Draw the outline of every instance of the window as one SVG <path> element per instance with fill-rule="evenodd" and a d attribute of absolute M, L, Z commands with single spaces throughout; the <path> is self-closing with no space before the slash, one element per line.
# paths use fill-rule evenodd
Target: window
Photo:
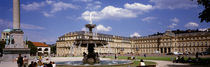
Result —
<path fill-rule="evenodd" d="M 206 39 L 206 37 L 203 37 L 203 39 Z"/>
<path fill-rule="evenodd" d="M 38 51 L 42 51 L 42 48 L 39 48 Z"/>
<path fill-rule="evenodd" d="M 204 46 L 203 42 L 201 42 L 201 46 Z"/>
<path fill-rule="evenodd" d="M 45 48 L 44 51 L 48 51 L 48 48 Z"/>

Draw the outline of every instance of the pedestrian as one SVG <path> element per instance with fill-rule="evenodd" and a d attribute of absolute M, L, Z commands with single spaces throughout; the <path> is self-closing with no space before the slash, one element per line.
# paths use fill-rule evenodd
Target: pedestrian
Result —
<path fill-rule="evenodd" d="M 188 63 L 192 63 L 192 58 L 190 56 L 187 60 Z"/>
<path fill-rule="evenodd" d="M 51 64 L 53 64 L 51 60 L 50 63 L 47 64 L 47 67 L 53 67 L 53 65 Z"/>
<path fill-rule="evenodd" d="M 56 66 L 55 62 L 52 62 L 53 67 L 57 67 Z"/>
<path fill-rule="evenodd" d="M 144 57 L 146 57 L 146 54 L 144 54 Z"/>
<path fill-rule="evenodd" d="M 85 57 L 87 55 L 84 51 L 83 53 L 83 57 Z"/>
<path fill-rule="evenodd" d="M 28 67 L 35 67 L 34 64 L 33 60 L 32 62 L 31 60 L 31 65 L 30 63 Z"/>
<path fill-rule="evenodd" d="M 115 53 L 115 59 L 117 59 L 117 55 Z"/>
<path fill-rule="evenodd" d="M 143 60 L 144 59 L 141 59 L 139 65 L 140 66 L 145 66 L 145 64 Z"/>
<path fill-rule="evenodd" d="M 38 61 L 38 66 L 36 67 L 44 67 L 43 63 L 40 61 Z"/>
<path fill-rule="evenodd" d="M 184 57 L 181 57 L 181 62 L 184 63 L 185 62 Z"/>
<path fill-rule="evenodd" d="M 37 63 L 35 61 L 33 65 L 35 66 L 33 67 L 37 67 Z"/>
<path fill-rule="evenodd" d="M 27 67 L 28 65 L 28 59 L 25 55 L 23 59 L 24 67 Z"/>
<path fill-rule="evenodd" d="M 199 54 L 197 51 L 195 55 L 196 57 L 197 58 L 198 58 Z"/>
<path fill-rule="evenodd" d="M 177 64 L 179 60 L 179 57 L 177 55 L 175 60 Z"/>
<path fill-rule="evenodd" d="M 23 65 L 23 58 L 20 53 L 19 56 L 17 59 L 17 61 L 18 67 L 22 67 Z"/>

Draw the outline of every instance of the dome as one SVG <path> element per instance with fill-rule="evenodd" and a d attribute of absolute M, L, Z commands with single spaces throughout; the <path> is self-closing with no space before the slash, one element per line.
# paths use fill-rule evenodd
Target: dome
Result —
<path fill-rule="evenodd" d="M 3 32 L 11 32 L 13 30 L 11 29 L 7 29 L 3 30 Z"/>

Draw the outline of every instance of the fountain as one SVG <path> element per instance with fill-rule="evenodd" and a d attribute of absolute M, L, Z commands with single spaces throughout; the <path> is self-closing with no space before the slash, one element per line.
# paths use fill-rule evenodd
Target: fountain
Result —
<path fill-rule="evenodd" d="M 108 44 L 107 43 L 105 40 L 101 40 L 93 39 L 93 34 L 92 29 L 97 25 L 93 24 L 86 24 L 86 27 L 89 28 L 89 32 L 88 35 L 89 33 L 89 38 L 87 39 L 77 39 L 75 42 L 75 44 L 76 46 L 87 47 L 88 53 L 89 54 L 83 53 L 83 63 L 86 64 L 86 63 L 89 64 L 93 64 L 101 62 L 100 61 L 100 60 L 98 55 L 99 54 L 94 51 L 94 47 L 98 47 L 104 45 Z"/>
<path fill-rule="evenodd" d="M 93 39 L 93 34 L 92 29 L 96 27 L 96 25 L 94 24 L 92 24 L 91 16 L 92 16 L 90 13 L 90 23 L 85 25 L 85 27 L 89 29 L 89 34 L 88 32 L 89 38 L 87 39 L 77 39 L 75 40 L 75 44 L 76 46 L 87 47 L 88 53 L 89 54 L 83 53 L 83 63 L 86 64 L 93 64 L 101 62 L 100 61 L 98 53 L 97 54 L 94 50 L 94 47 L 97 47 L 102 46 L 108 44 L 107 41 L 103 40 Z"/>
<path fill-rule="evenodd" d="M 96 52 L 94 50 L 95 47 L 102 47 L 100 46 L 106 47 L 104 46 L 108 44 L 109 43 L 105 40 L 101 40 L 93 38 L 94 37 L 95 37 L 95 35 L 94 35 L 92 30 L 96 27 L 96 24 L 92 24 L 91 15 L 90 13 L 90 23 L 85 25 L 86 28 L 88 28 L 89 32 L 87 33 L 89 37 L 87 38 L 80 39 L 76 39 L 73 45 L 71 46 L 77 46 L 78 48 L 83 47 L 87 47 L 87 53 L 88 51 L 87 55 L 84 51 L 83 53 L 83 57 L 82 61 L 72 61 L 62 62 L 58 62 L 55 64 L 62 66 L 66 66 L 64 67 L 69 66 L 74 67 L 74 66 L 78 67 L 76 66 L 88 66 L 92 67 L 99 66 L 116 65 L 126 65 L 126 64 L 128 65 L 132 63 L 131 61 L 123 60 L 100 60 L 99 58 L 99 54 Z M 96 36 L 97 37 L 97 34 Z"/>

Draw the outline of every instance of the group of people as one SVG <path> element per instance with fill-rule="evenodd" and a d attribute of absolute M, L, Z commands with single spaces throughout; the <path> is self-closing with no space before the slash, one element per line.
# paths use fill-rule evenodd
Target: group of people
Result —
<path fill-rule="evenodd" d="M 184 57 L 177 56 L 174 61 L 174 62 L 179 63 L 184 63 L 185 62 Z M 191 59 L 190 56 L 189 59 Z"/>
<path fill-rule="evenodd" d="M 20 56 L 16 58 L 18 66 L 19 67 L 27 67 L 28 63 L 28 58 L 26 56 L 22 57 L 20 53 L 19 55 Z"/>
<path fill-rule="evenodd" d="M 177 56 L 174 62 L 179 63 L 200 63 L 202 61 L 201 58 L 197 57 L 194 59 L 193 59 L 190 57 L 186 58 L 188 59 L 186 61 L 184 57 Z"/>
<path fill-rule="evenodd" d="M 56 67 L 56 64 L 55 63 L 50 61 L 49 63 L 42 63 L 41 59 L 40 61 L 39 59 L 38 62 L 31 61 L 31 64 L 28 65 L 29 60 L 28 59 L 26 56 L 22 57 L 20 53 L 19 55 L 16 59 L 18 66 L 19 67 Z"/>
<path fill-rule="evenodd" d="M 38 63 L 36 62 L 31 61 L 31 65 L 30 63 L 28 67 L 56 67 L 56 64 L 53 62 L 51 62 L 47 64 L 43 63 L 39 60 Z"/>

